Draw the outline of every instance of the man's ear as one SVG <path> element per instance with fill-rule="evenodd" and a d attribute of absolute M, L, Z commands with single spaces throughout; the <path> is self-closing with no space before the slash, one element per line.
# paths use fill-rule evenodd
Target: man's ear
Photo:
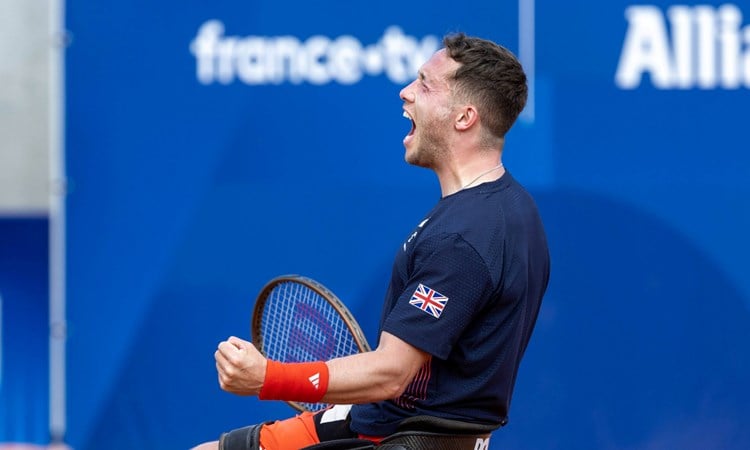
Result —
<path fill-rule="evenodd" d="M 456 117 L 455 124 L 455 128 L 459 131 L 465 131 L 475 125 L 479 121 L 479 117 L 477 109 L 472 105 L 466 105 L 461 109 Z"/>

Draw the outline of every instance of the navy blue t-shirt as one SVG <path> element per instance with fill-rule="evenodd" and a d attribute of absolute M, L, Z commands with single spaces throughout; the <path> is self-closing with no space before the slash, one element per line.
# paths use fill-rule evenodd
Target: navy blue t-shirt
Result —
<path fill-rule="evenodd" d="M 432 355 L 400 398 L 355 406 L 351 410 L 351 430 L 365 435 L 384 436 L 394 433 L 399 422 L 406 418 L 418 415 L 429 415 L 481 424 L 503 425 L 507 420 L 512 391 L 520 361 L 529 340 L 549 278 L 549 255 L 544 229 L 534 201 L 525 189 L 507 171 L 500 179 L 457 192 L 440 200 L 400 247 L 396 256 L 379 328 Z"/>

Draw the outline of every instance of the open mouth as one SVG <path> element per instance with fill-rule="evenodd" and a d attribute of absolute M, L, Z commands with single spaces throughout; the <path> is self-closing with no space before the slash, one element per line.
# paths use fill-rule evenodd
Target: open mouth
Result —
<path fill-rule="evenodd" d="M 415 121 L 413 119 L 409 114 L 408 112 L 404 110 L 403 115 L 403 116 L 411 122 L 411 129 L 407 136 L 410 136 L 414 134 L 416 127 Z"/>

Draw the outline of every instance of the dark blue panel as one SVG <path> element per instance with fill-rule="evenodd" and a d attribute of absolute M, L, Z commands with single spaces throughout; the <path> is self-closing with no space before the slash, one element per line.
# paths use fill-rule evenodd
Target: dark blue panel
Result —
<path fill-rule="evenodd" d="M 48 329 L 49 317 L 48 284 L 48 220 L 44 218 L 5 218 L 0 218 L 0 319 L 0 414 L 0 442 L 20 442 L 46 444 L 49 439 L 48 415 L 49 393 L 48 374 L 49 370 Z"/>

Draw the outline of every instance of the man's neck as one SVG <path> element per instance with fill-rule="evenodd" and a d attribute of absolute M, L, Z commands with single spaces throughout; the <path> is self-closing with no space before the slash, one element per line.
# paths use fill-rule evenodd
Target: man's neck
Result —
<path fill-rule="evenodd" d="M 467 158 L 456 158 L 448 163 L 443 167 L 435 170 L 440 184 L 442 197 L 445 197 L 465 189 L 473 187 L 486 182 L 497 180 L 505 173 L 505 169 L 502 164 L 501 156 L 502 152 L 493 150 L 480 150 L 474 152 Z"/>

